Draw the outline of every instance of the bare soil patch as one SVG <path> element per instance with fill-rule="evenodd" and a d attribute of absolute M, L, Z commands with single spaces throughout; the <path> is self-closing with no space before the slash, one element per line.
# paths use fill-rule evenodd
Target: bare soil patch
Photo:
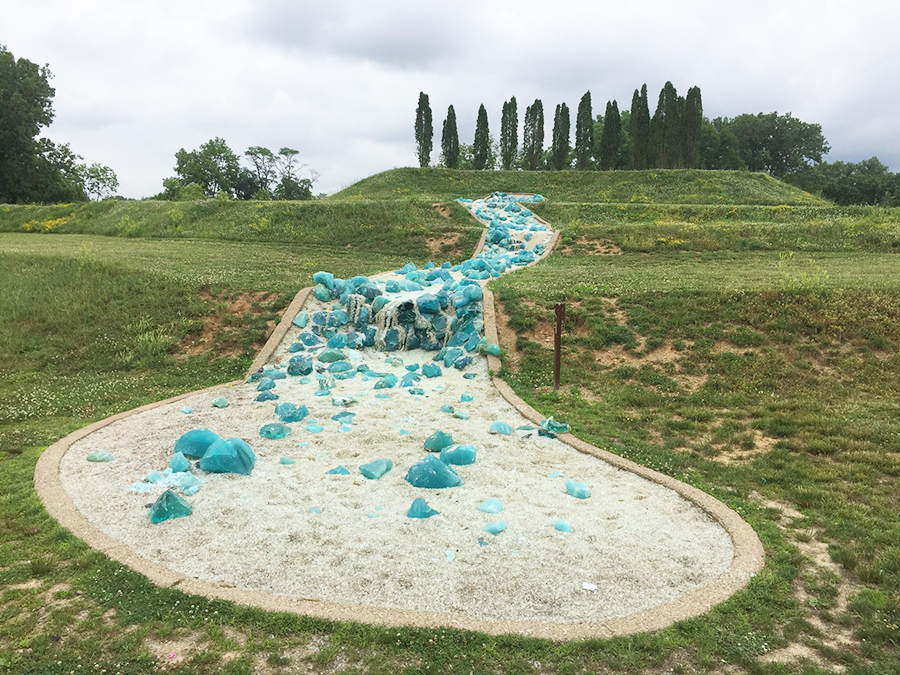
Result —
<path fill-rule="evenodd" d="M 563 246 L 563 253 L 570 254 L 576 254 L 598 256 L 614 256 L 623 255 L 623 250 L 611 240 L 605 239 L 593 239 L 586 237 L 579 237 L 572 242 Z"/>
<path fill-rule="evenodd" d="M 230 356 L 238 356 L 242 350 L 235 344 L 226 342 L 222 344 L 216 345 L 216 339 L 222 332 L 226 317 L 243 317 L 248 314 L 255 315 L 266 313 L 265 306 L 282 294 L 258 291 L 243 293 L 231 299 L 223 299 L 208 293 L 201 295 L 203 299 L 221 305 L 214 313 L 209 316 L 199 334 L 189 337 L 180 346 L 176 356 L 191 356 L 208 351 L 215 345 L 217 353 Z M 275 321 L 268 321 L 267 337 L 275 327 Z M 279 316 L 284 312 L 280 310 Z"/>
<path fill-rule="evenodd" d="M 432 257 L 437 258 L 444 256 L 455 248 L 462 236 L 460 232 L 449 232 L 435 237 L 427 238 L 426 243 Z"/>
<path fill-rule="evenodd" d="M 509 318 L 502 303 L 498 299 L 495 303 L 496 324 L 498 333 L 499 345 L 506 353 L 506 363 L 508 368 L 514 373 L 518 373 L 520 367 L 521 357 L 516 345 L 517 337 L 516 333 L 509 325 Z"/>
<path fill-rule="evenodd" d="M 451 216 L 450 208 L 447 204 L 440 202 L 436 202 L 432 204 L 432 205 L 439 214 L 445 218 L 449 219 Z"/>

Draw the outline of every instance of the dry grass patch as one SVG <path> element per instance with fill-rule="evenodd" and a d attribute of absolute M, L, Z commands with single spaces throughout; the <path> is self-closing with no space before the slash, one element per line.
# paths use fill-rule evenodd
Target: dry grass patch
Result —
<path fill-rule="evenodd" d="M 269 292 L 256 291 L 245 292 L 227 299 L 207 293 L 200 294 L 203 300 L 217 304 L 216 311 L 208 317 L 199 333 L 188 338 L 180 345 L 176 356 L 187 357 L 210 351 L 214 348 L 220 355 L 239 356 L 243 350 L 234 340 L 229 338 L 226 326 L 230 323 L 241 323 L 248 319 L 268 313 L 267 305 L 281 298 L 283 294 Z M 271 320 L 267 322 L 268 329 L 266 334 L 267 338 L 278 324 Z M 278 317 L 283 314 L 284 309 L 277 311 Z"/>

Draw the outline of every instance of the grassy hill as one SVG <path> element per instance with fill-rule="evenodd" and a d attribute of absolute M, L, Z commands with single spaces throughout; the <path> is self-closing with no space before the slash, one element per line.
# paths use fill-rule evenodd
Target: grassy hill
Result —
<path fill-rule="evenodd" d="M 329 200 L 367 199 L 374 200 L 390 200 L 411 198 L 448 202 L 459 197 L 478 198 L 494 191 L 518 193 L 540 193 L 553 202 L 601 202 L 624 203 L 695 204 L 820 205 L 827 203 L 799 189 L 776 180 L 766 174 L 734 171 L 667 170 L 602 172 L 596 171 L 528 172 L 522 171 L 470 171 L 429 168 L 403 168 L 386 171 L 367 178 L 331 196 Z"/>
<path fill-rule="evenodd" d="M 875 673 L 897 672 L 900 665 L 900 528 L 895 505 L 900 473 L 900 209 L 834 207 L 760 174 L 721 172 L 472 172 L 402 169 L 376 175 L 324 200 L 313 202 L 115 202 L 39 207 L 0 207 L 0 673 L 149 672 L 170 666 L 188 674 L 314 671 L 532 673 L 616 672 Z M 515 636 L 492 637 L 453 629 L 379 628 L 255 610 L 159 587 L 92 550 L 49 518 L 31 486 L 35 462 L 47 444 L 94 420 L 169 396 L 239 377 L 293 295 L 320 268 L 344 277 L 395 268 L 408 260 L 470 256 L 481 227 L 451 200 L 495 191 L 538 191 L 552 200 L 534 208 L 562 232 L 559 246 L 548 260 L 492 282 L 505 332 L 503 378 L 534 408 L 571 424 L 577 436 L 710 492 L 736 510 L 756 529 L 766 548 L 767 564 L 745 590 L 698 618 L 659 632 L 562 645 Z M 561 389 L 552 389 L 552 303 L 567 302 Z M 168 660 L 177 643 L 179 665 Z"/>

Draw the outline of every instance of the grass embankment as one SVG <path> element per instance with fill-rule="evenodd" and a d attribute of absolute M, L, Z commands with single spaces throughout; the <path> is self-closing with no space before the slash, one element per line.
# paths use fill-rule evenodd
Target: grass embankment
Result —
<path fill-rule="evenodd" d="M 43 206 L 0 205 L 0 232 L 71 234 L 88 234 L 129 238 L 206 239 L 253 242 L 288 243 L 301 247 L 330 247 L 403 254 L 414 260 L 469 256 L 482 232 L 480 227 L 458 204 L 447 204 L 440 212 L 427 201 L 404 200 L 365 204 L 320 200 L 304 202 L 253 201 L 249 202 L 208 200 L 192 202 L 138 201 L 111 201 Z"/>
<path fill-rule="evenodd" d="M 460 197 L 480 198 L 494 191 L 517 193 L 539 193 L 553 202 L 582 202 L 688 204 L 827 205 L 825 201 L 761 173 L 730 171 L 664 170 L 603 172 L 599 171 L 471 171 L 430 168 L 423 169 L 405 168 L 386 171 L 361 180 L 327 199 L 345 201 L 357 199 L 394 200 L 412 197 L 434 201 L 450 201 Z"/>
<path fill-rule="evenodd" d="M 751 519 L 767 548 L 770 562 L 746 592 L 725 605 L 744 603 L 745 617 L 718 624 L 721 637 L 742 643 L 742 657 L 732 662 L 756 672 L 784 672 L 767 663 L 771 651 L 790 644 L 797 653 L 825 666 L 849 666 L 851 672 L 893 672 L 900 662 L 900 524 L 895 503 L 900 477 L 900 420 L 895 413 L 900 381 L 900 258 L 891 254 L 900 235 L 900 210 L 811 211 L 808 219 L 780 210 L 751 209 L 753 219 L 723 222 L 719 213 L 685 223 L 683 208 L 651 210 L 643 221 L 630 209 L 619 218 L 604 206 L 550 206 L 542 211 L 562 229 L 560 248 L 545 263 L 491 282 L 518 337 L 516 351 L 506 355 L 503 375 L 520 395 L 543 413 L 565 418 L 582 438 L 709 491 Z M 552 307 L 556 301 L 568 302 L 561 390 L 552 390 Z M 777 503 L 785 510 L 764 509 Z"/>
<path fill-rule="evenodd" d="M 559 250 L 546 262 L 493 283 L 521 337 L 518 367 L 508 354 L 506 376 L 525 400 L 571 423 L 579 436 L 703 488 L 740 511 L 767 545 L 768 566 L 740 593 L 703 616 L 656 633 L 560 645 L 517 637 L 492 637 L 453 630 L 386 629 L 250 610 L 161 588 L 91 550 L 48 517 L 31 487 L 34 465 L 44 446 L 86 423 L 159 398 L 240 377 L 276 315 L 317 268 L 345 275 L 391 269 L 410 259 L 425 262 L 431 231 L 413 236 L 385 221 L 383 241 L 352 229 L 394 207 L 362 201 L 345 233 L 353 247 L 329 247 L 327 221 L 304 245 L 215 241 L 214 217 L 193 233 L 162 239 L 77 235 L 0 234 L 0 673 L 151 672 L 168 664 L 184 673 L 315 672 L 694 672 L 815 673 L 842 663 L 850 673 L 897 672 L 900 604 L 897 518 L 892 508 L 900 474 L 895 408 L 900 364 L 900 292 L 894 251 L 896 212 L 783 209 L 696 207 L 626 207 L 541 205 L 565 232 Z M 550 390 L 550 352 L 543 341 L 554 300 L 569 301 L 562 390 Z M 3 229 L 66 216 L 65 206 L 14 217 L 0 206 Z M 81 206 L 112 234 L 126 212 L 94 204 Z M 468 256 L 479 232 L 463 219 L 449 258 Z M 200 213 L 252 213 L 252 205 L 200 203 L 177 206 Z M 448 187 L 444 199 L 529 187 L 479 183 L 469 193 Z M 788 644 L 809 662 L 768 663 L 772 650 Z M 560 175 L 543 173 L 532 189 L 550 195 Z M 159 237 L 160 220 L 150 219 L 140 237 Z"/>

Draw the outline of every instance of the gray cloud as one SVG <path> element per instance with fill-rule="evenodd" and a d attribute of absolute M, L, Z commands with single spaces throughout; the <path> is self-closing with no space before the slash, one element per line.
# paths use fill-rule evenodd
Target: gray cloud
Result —
<path fill-rule="evenodd" d="M 626 5 L 569 0 L 556 3 L 462 0 L 451 5 L 407 0 L 307 2 L 230 0 L 188 3 L 163 2 L 137 6 L 104 0 L 73 3 L 47 0 L 4 8 L 4 42 L 15 55 L 51 65 L 54 75 L 56 119 L 46 134 L 58 142 L 67 142 L 89 162 L 107 163 L 117 171 L 124 195 L 139 197 L 159 192 L 163 178 L 172 174 L 175 152 L 221 135 L 239 153 L 251 145 L 298 148 L 302 159 L 322 174 L 317 189 L 331 191 L 379 170 L 414 164 L 413 121 L 419 91 L 430 93 L 437 149 L 448 104 L 456 108 L 462 142 L 471 143 L 478 105 L 486 105 L 493 135 L 498 136 L 501 103 L 515 94 L 522 119 L 526 105 L 539 97 L 544 103 L 549 135 L 554 106 L 564 100 L 574 111 L 584 90 L 591 90 L 595 113 L 602 112 L 608 99 L 617 99 L 621 109 L 629 107 L 632 91 L 646 81 L 653 107 L 660 88 L 669 79 L 682 94 L 693 84 L 701 87 L 708 117 L 772 111 L 791 112 L 805 121 L 819 123 L 833 148 L 830 159 L 860 160 L 873 155 L 900 171 L 900 91 L 893 84 L 893 63 L 900 61 L 900 45 L 892 33 L 900 18 L 900 6 L 868 0 L 853 3 L 759 0 L 670 2 L 637 0 Z"/>

